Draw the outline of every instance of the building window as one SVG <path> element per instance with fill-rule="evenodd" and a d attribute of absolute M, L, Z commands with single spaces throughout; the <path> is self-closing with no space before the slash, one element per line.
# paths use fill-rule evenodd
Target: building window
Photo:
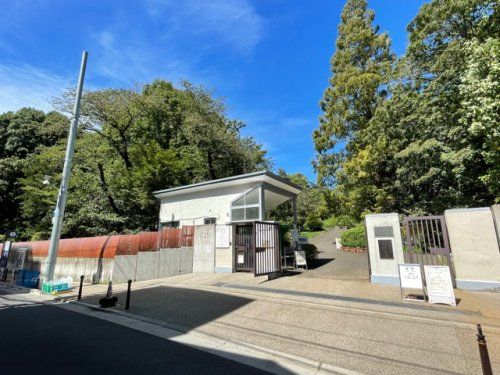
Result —
<path fill-rule="evenodd" d="M 231 221 L 245 221 L 260 220 L 260 209 L 261 205 L 260 198 L 260 186 L 245 193 L 241 196 L 234 200 L 231 205 Z"/>
<path fill-rule="evenodd" d="M 212 217 L 208 218 L 204 218 L 204 223 L 205 225 L 210 224 L 216 224 L 216 218 Z"/>
<path fill-rule="evenodd" d="M 163 222 L 162 224 L 162 228 L 179 228 L 180 226 L 180 221 L 171 221 L 169 222 Z"/>

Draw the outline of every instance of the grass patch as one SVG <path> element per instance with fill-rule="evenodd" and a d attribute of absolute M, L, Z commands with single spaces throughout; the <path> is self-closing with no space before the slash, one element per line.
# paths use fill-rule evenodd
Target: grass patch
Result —
<path fill-rule="evenodd" d="M 317 236 L 324 232 L 322 231 L 302 231 L 304 232 L 300 232 L 300 236 L 305 237 L 309 239 Z"/>

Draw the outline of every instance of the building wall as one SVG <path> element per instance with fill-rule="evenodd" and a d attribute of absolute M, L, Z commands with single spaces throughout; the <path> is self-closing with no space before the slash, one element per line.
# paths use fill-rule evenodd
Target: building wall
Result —
<path fill-rule="evenodd" d="M 445 211 L 445 218 L 456 275 L 457 287 L 463 289 L 480 290 L 496 288 L 500 288 L 500 257 L 499 246 L 491 208 L 486 207 L 485 208 L 455 209 Z"/>
<path fill-rule="evenodd" d="M 226 248 L 216 248 L 215 271 L 219 273 L 227 273 L 234 272 L 233 261 L 233 246 Z"/>
<path fill-rule="evenodd" d="M 181 225 L 204 225 L 204 218 L 211 217 L 215 217 L 218 224 L 230 223 L 230 205 L 233 200 L 246 191 L 256 186 L 255 183 L 203 191 L 189 194 L 181 194 L 161 199 L 160 216 L 160 221 L 163 222 L 175 221 L 179 220 Z"/>
<path fill-rule="evenodd" d="M 212 217 L 216 218 L 216 225 L 228 225 L 231 221 L 230 212 L 231 202 L 242 194 L 259 185 L 254 182 L 247 184 L 203 191 L 189 194 L 182 194 L 161 199 L 160 214 L 160 222 L 180 221 L 180 225 L 204 225 L 204 218 Z M 234 234 L 232 229 L 229 233 L 229 239 L 230 243 L 229 247 L 215 247 L 215 272 L 225 273 L 234 271 L 233 262 L 233 244 Z"/>

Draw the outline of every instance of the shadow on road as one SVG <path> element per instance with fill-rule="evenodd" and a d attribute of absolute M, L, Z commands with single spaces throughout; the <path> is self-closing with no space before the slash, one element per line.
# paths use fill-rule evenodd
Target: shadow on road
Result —
<path fill-rule="evenodd" d="M 252 299 L 204 290 L 178 287 L 158 286 L 133 290 L 133 285 L 132 283 L 131 304 L 130 312 L 139 314 L 178 325 L 183 331 L 187 331 L 217 319 L 234 311 L 244 306 L 253 301 Z M 103 297 L 101 294 L 97 295 L 86 296 L 84 290 L 83 302 L 97 305 L 99 299 Z M 113 294 L 118 297 L 118 309 L 124 309 L 126 298 L 126 291 Z"/>
<path fill-rule="evenodd" d="M 0 295 L 0 320 L 1 324 L 0 345 L 2 349 L 2 372 L 10 374 L 46 373 L 51 374 L 156 374 L 160 373 L 177 374 L 264 374 L 269 373 L 248 365 L 256 366 L 284 374 L 292 374 L 272 361 L 251 357 L 238 353 L 229 353 L 218 350 L 204 351 L 103 320 L 54 306 L 28 302 L 12 295 Z M 215 293 L 201 293 L 198 297 L 198 302 L 205 302 L 192 310 L 177 311 L 176 314 L 193 314 L 192 324 L 200 324 L 247 302 L 241 298 L 222 298 Z M 163 296 L 166 291 L 162 289 L 143 293 L 137 293 L 135 297 L 138 302 L 152 293 L 157 297 Z M 167 294 L 172 298 L 191 298 L 178 293 L 174 293 L 170 290 Z M 167 311 L 173 311 L 175 304 L 169 304 Z"/>
<path fill-rule="evenodd" d="M 309 265 L 309 269 L 315 269 L 323 266 L 333 261 L 335 261 L 335 258 L 323 258 L 319 259 L 314 259 L 310 260 Z"/>

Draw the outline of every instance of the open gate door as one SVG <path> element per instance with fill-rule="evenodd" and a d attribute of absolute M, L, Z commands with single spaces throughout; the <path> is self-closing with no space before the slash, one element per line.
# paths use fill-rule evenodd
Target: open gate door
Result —
<path fill-rule="evenodd" d="M 254 272 L 255 276 L 265 275 L 281 271 L 280 252 L 280 248 L 279 225 L 274 223 L 256 222 L 254 223 L 255 231 L 255 268 Z"/>

